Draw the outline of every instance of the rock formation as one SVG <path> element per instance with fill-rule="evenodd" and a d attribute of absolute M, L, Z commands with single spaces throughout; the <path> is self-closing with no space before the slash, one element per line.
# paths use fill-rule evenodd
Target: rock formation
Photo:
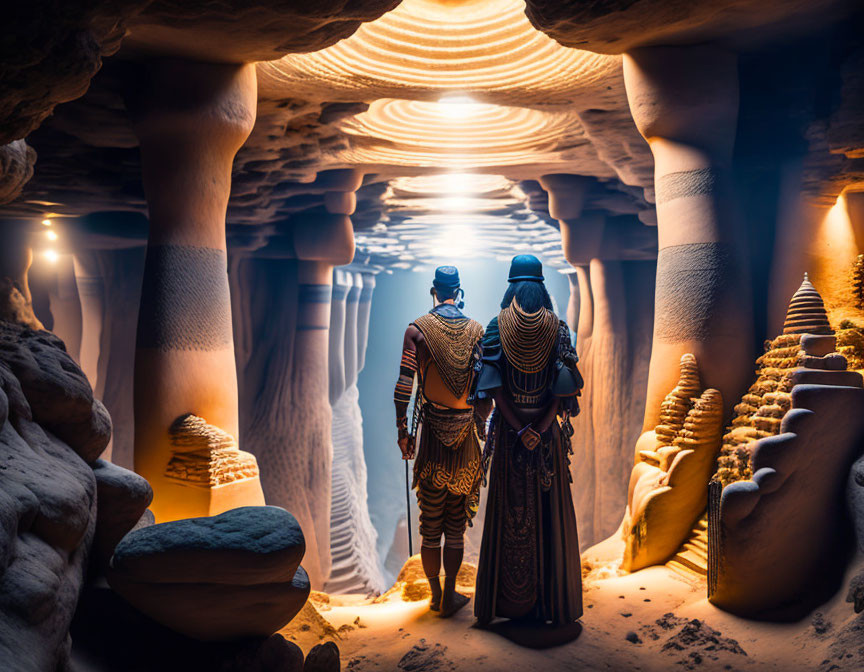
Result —
<path fill-rule="evenodd" d="M 791 392 L 796 380 L 796 371 L 802 367 L 830 369 L 846 369 L 846 362 L 833 351 L 834 340 L 821 297 L 805 275 L 801 286 L 791 299 L 783 333 L 765 344 L 765 353 L 757 359 L 756 380 L 734 410 L 735 414 L 730 427 L 724 436 L 715 479 L 724 485 L 751 478 L 750 460 L 753 444 L 758 439 L 778 434 L 783 417 L 791 407 Z M 829 338 L 815 338 L 806 333 Z"/>
<path fill-rule="evenodd" d="M 847 371 L 845 359 L 835 351 L 835 341 L 818 293 L 806 277 L 791 302 L 783 334 L 769 344 L 759 362 L 758 379 L 737 409 L 737 416 L 725 439 L 716 479 L 723 485 L 721 497 L 709 507 L 709 598 L 714 604 L 739 614 L 784 618 L 800 616 L 836 590 L 844 568 L 848 534 L 843 493 L 864 432 L 864 418 L 859 410 L 864 402 L 864 387 L 859 373 Z"/>
<path fill-rule="evenodd" d="M 305 550 L 303 534 L 293 516 L 278 507 L 241 507 L 213 517 L 188 519 L 153 525 L 127 534 L 115 550 L 107 576 L 110 586 L 139 610 L 176 631 L 200 640 L 224 640 L 271 635 L 293 618 L 306 601 L 310 590 L 308 578 L 299 564 Z"/>
<path fill-rule="evenodd" d="M 857 308 L 864 310 L 864 254 L 859 254 L 856 259 L 850 272 L 850 290 L 852 297 L 852 301 Z"/>
<path fill-rule="evenodd" d="M 135 470 L 149 480 L 154 490 L 153 510 L 158 522 L 210 513 L 245 504 L 264 504 L 260 489 L 251 486 L 229 502 L 215 502 L 217 487 L 204 491 L 179 485 L 168 465 L 175 453 L 171 428 L 179 417 L 194 413 L 236 438 L 239 433 L 237 387 L 227 269 L 225 215 L 230 188 L 230 165 L 254 124 L 256 84 L 253 67 L 158 61 L 149 65 L 141 86 L 129 100 L 142 151 L 143 182 L 148 196 L 150 226 L 139 314 L 135 362 Z"/>
<path fill-rule="evenodd" d="M 633 119 L 651 148 L 655 162 L 655 194 L 658 224 L 658 246 L 654 333 L 643 431 L 655 427 L 664 394 L 675 385 L 675 365 L 683 353 L 693 353 L 698 360 L 704 384 L 719 391 L 727 405 L 745 390 L 747 378 L 744 371 L 751 358 L 752 310 L 749 265 L 743 250 L 746 234 L 737 216 L 731 164 L 740 97 L 736 55 L 715 46 L 698 47 L 647 47 L 630 51 L 624 58 L 624 78 Z"/>
<path fill-rule="evenodd" d="M 370 519 L 367 492 L 367 471 L 363 448 L 363 421 L 359 403 L 357 377 L 363 365 L 368 336 L 370 306 L 376 278 L 372 272 L 356 272 L 348 268 L 335 270 L 331 308 L 329 368 L 330 374 L 329 394 L 332 411 L 333 456 L 330 547 L 333 560 L 331 573 L 325 588 L 328 594 L 382 592 L 385 587 L 376 547 L 377 536 Z"/>
<path fill-rule="evenodd" d="M 68 665 L 70 646 L 68 630 L 87 571 L 87 562 L 95 533 L 107 531 L 97 526 L 97 479 L 91 466 L 107 444 L 110 434 L 110 420 L 99 402 L 95 401 L 85 377 L 64 350 L 62 343 L 49 333 L 4 321 L 0 323 L 0 478 L 0 507 L 5 525 L 0 540 L 0 554 L 4 559 L 0 574 L 0 657 L 5 661 L 16 661 L 17 670 L 62 669 Z"/>
<path fill-rule="evenodd" d="M 660 421 L 654 431 L 644 436 L 637 445 L 648 445 L 654 438 L 657 445 L 638 450 L 637 463 L 631 472 L 627 512 L 622 527 L 625 537 L 625 548 L 621 567 L 629 572 L 668 561 L 683 544 L 707 505 L 708 483 L 719 447 L 722 427 L 722 397 L 716 389 L 703 390 L 699 378 L 699 370 L 695 357 L 687 352 L 681 359 L 679 382 L 662 403 Z M 686 558 L 684 553 L 679 553 L 678 562 L 704 572 L 706 556 Z"/>

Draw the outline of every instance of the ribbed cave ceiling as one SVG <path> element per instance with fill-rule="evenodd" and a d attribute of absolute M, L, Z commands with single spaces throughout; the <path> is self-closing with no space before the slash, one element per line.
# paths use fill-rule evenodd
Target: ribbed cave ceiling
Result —
<path fill-rule="evenodd" d="M 332 163 L 388 176 L 409 175 L 420 177 L 393 179 L 384 198 L 385 219 L 357 239 L 359 252 L 408 266 L 451 254 L 506 256 L 516 250 L 538 252 L 554 265 L 565 267 L 557 246 L 547 244 L 559 234 L 525 207 L 525 196 L 509 179 L 535 178 L 549 172 L 574 172 L 615 180 L 617 170 L 590 140 L 578 113 L 589 110 L 626 110 L 618 58 L 563 47 L 530 25 L 522 0 L 470 0 L 463 2 L 406 0 L 394 10 L 359 28 L 355 35 L 317 53 L 285 55 L 281 60 L 259 64 L 259 86 L 264 96 L 300 95 L 304 98 L 369 102 L 368 110 L 342 119 L 335 126 L 349 141 L 327 159 Z M 480 173 L 486 173 L 493 182 L 482 185 Z"/>

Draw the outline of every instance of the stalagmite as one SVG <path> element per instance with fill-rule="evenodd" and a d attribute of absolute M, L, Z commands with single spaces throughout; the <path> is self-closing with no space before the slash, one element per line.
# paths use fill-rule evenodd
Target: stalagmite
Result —
<path fill-rule="evenodd" d="M 664 394 L 675 385 L 677 360 L 688 351 L 698 359 L 704 384 L 719 391 L 728 405 L 746 388 L 746 371 L 751 358 L 752 311 L 746 257 L 746 237 L 735 211 L 731 164 L 738 109 L 738 85 L 736 55 L 711 46 L 649 47 L 631 50 L 624 58 L 624 76 L 631 112 L 638 128 L 649 144 L 655 161 L 655 184 L 659 245 L 657 269 L 654 337 L 649 376 L 644 431 L 652 429 L 657 423 Z"/>
<path fill-rule="evenodd" d="M 155 494 L 152 509 L 158 522 L 217 513 L 239 506 L 265 503 L 257 479 L 238 481 L 214 487 L 209 484 L 190 485 L 170 477 L 169 463 L 175 454 L 171 428 L 179 417 L 192 413 L 234 438 L 239 434 L 237 390 L 227 272 L 225 221 L 233 157 L 246 139 L 255 121 L 256 80 L 253 66 L 217 65 L 165 60 L 148 64 L 144 78 L 127 102 L 140 143 L 144 186 L 148 201 L 150 226 L 139 316 L 135 363 L 135 469 L 151 483 Z"/>

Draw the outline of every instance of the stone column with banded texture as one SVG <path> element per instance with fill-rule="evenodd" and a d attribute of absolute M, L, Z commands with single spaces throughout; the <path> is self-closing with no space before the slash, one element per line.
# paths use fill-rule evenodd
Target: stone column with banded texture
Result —
<path fill-rule="evenodd" d="M 353 229 L 349 214 L 353 213 L 353 192 L 361 185 L 362 174 L 349 170 L 334 170 L 319 174 L 314 185 L 325 193 L 325 213 L 301 214 L 281 226 L 280 232 L 252 257 L 237 260 L 235 303 L 238 313 L 235 328 L 241 341 L 238 354 L 242 394 L 242 445 L 257 457 L 261 471 L 261 480 L 267 503 L 280 506 L 294 514 L 303 529 L 307 548 L 304 564 L 314 589 L 323 589 L 331 570 L 330 525 L 333 448 L 331 436 L 330 375 L 329 362 L 333 268 L 351 262 L 354 252 Z"/>
<path fill-rule="evenodd" d="M 152 508 L 158 522 L 218 513 L 239 506 L 264 504 L 255 458 L 236 449 L 239 430 L 237 384 L 227 270 L 225 221 L 234 156 L 250 133 L 256 117 L 256 78 L 254 65 L 208 64 L 164 59 L 147 64 L 126 103 L 140 144 L 144 187 L 148 202 L 150 226 L 138 323 L 135 363 L 135 469 L 151 483 L 154 493 Z"/>
<path fill-rule="evenodd" d="M 636 125 L 649 144 L 654 157 L 659 249 L 657 264 L 653 341 L 643 430 L 651 430 L 658 422 L 662 398 L 677 382 L 679 360 L 684 353 L 692 353 L 700 363 L 704 386 L 720 390 L 728 413 L 749 382 L 752 357 L 752 311 L 746 239 L 736 212 L 731 166 L 738 110 L 737 56 L 712 46 L 648 47 L 633 50 L 624 56 L 624 76 L 630 108 Z"/>

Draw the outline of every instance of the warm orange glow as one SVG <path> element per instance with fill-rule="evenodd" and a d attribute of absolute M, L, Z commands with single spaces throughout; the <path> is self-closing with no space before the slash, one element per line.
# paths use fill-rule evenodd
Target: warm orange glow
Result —
<path fill-rule="evenodd" d="M 621 108 L 623 97 L 620 58 L 563 47 L 532 26 L 525 15 L 522 0 L 470 0 L 456 3 L 431 0 L 406 0 L 376 21 L 362 25 L 353 36 L 317 53 L 288 55 L 277 61 L 259 64 L 259 89 L 263 97 L 301 96 L 319 101 L 326 90 L 327 101 L 369 101 L 370 109 L 336 125 L 351 141 L 348 148 L 328 158 L 335 165 L 375 166 L 375 173 L 393 167 L 480 169 L 513 168 L 508 173 L 536 177 L 546 172 L 582 172 L 603 177 L 615 177 L 614 170 L 599 159 L 581 124 L 580 110 Z"/>
<path fill-rule="evenodd" d="M 369 110 L 339 123 L 338 128 L 355 140 L 349 149 L 339 154 L 338 158 L 345 162 L 460 169 L 540 163 L 555 163 L 563 160 L 560 148 L 587 142 L 575 113 L 567 111 L 546 112 L 520 107 L 512 107 L 483 103 L 428 102 L 391 99 L 381 99 L 372 103 Z"/>
<path fill-rule="evenodd" d="M 51 241 L 55 241 L 58 239 L 58 235 L 55 231 L 51 230 L 49 230 L 45 232 L 47 238 Z"/>
<path fill-rule="evenodd" d="M 363 24 L 355 34 L 331 47 L 311 54 L 291 54 L 280 60 L 259 65 L 264 81 L 259 81 L 264 91 L 280 82 L 284 91 L 299 90 L 321 96 L 320 82 L 327 82 L 327 93 L 353 92 L 356 101 L 358 91 L 375 91 L 378 97 L 408 98 L 432 96 L 437 99 L 441 93 L 466 94 L 484 101 L 520 105 L 531 101 L 541 105 L 571 103 L 578 91 L 580 99 L 602 96 L 600 82 L 620 68 L 620 57 L 603 55 L 563 47 L 531 25 L 524 13 L 524 3 L 520 0 L 475 0 L 454 5 L 427 0 L 407 0 L 374 22 Z"/>
<path fill-rule="evenodd" d="M 49 262 L 53 264 L 59 260 L 59 254 L 55 250 L 49 249 L 43 252 L 44 258 Z"/>
<path fill-rule="evenodd" d="M 43 224 L 41 225 L 48 227 L 52 226 L 52 223 L 50 219 L 43 219 L 41 223 Z"/>

